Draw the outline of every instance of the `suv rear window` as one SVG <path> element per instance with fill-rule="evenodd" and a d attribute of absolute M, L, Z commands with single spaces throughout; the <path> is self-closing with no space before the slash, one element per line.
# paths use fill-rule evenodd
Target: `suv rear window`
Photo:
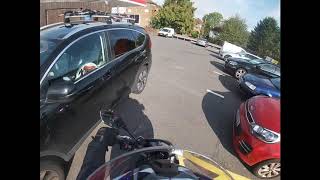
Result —
<path fill-rule="evenodd" d="M 143 45 L 143 44 L 145 40 L 145 35 L 141 33 L 134 31 L 132 31 L 134 37 L 136 42 L 136 47 L 138 47 L 142 45 Z"/>
<path fill-rule="evenodd" d="M 133 50 L 135 47 L 135 40 L 132 35 L 132 31 L 130 30 L 110 30 L 109 33 L 110 44 L 111 46 L 112 52 L 114 56 L 112 57 L 116 58 L 124 54 L 129 51 Z"/>

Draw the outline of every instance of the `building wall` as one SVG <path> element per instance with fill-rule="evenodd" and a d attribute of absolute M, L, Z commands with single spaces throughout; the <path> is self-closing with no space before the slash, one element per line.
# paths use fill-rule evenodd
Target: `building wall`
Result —
<path fill-rule="evenodd" d="M 143 27 L 146 27 L 150 25 L 151 17 L 156 14 L 159 9 L 159 7 L 155 5 L 151 4 L 147 4 L 147 6 L 145 7 L 140 6 L 130 7 L 126 8 L 126 14 L 135 15 L 139 15 L 139 25 Z"/>
<path fill-rule="evenodd" d="M 70 1 L 63 1 L 55 2 L 42 0 L 40 3 L 40 27 L 45 25 L 60 22 L 64 21 L 63 20 L 63 16 L 59 16 L 59 14 L 61 14 L 68 10 L 76 10 L 80 8 L 86 9 L 86 8 L 94 10 L 105 11 L 111 12 L 111 8 L 103 2 L 81 2 L 79 1 L 75 2 L 68 0 Z"/>
<path fill-rule="evenodd" d="M 198 31 L 200 34 L 202 26 L 201 24 L 196 24 L 194 27 L 194 31 Z"/>

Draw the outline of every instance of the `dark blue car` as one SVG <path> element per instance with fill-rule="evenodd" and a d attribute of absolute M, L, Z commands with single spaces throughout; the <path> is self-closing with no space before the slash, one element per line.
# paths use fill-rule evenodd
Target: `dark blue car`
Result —
<path fill-rule="evenodd" d="M 239 79 L 239 83 L 240 89 L 248 95 L 250 96 L 261 95 L 266 95 L 272 97 L 280 98 L 280 77 L 267 77 L 262 75 L 252 74 L 248 73 L 243 76 Z"/>

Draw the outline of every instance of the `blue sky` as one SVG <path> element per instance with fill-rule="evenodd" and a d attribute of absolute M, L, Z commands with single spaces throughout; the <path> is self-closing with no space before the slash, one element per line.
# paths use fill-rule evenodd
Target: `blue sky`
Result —
<path fill-rule="evenodd" d="M 251 31 L 259 21 L 265 17 L 269 16 L 274 17 L 280 24 L 280 0 L 190 0 L 194 2 L 194 5 L 197 9 L 194 16 L 201 18 L 204 16 L 202 15 L 212 12 L 219 12 L 223 15 L 224 19 L 226 19 L 231 16 L 238 14 L 245 19 L 248 26 L 248 30 Z M 162 6 L 164 0 L 152 0 Z"/>

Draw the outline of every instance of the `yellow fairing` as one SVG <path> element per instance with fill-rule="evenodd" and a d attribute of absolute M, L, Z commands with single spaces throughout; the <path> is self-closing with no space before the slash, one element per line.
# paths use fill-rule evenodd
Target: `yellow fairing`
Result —
<path fill-rule="evenodd" d="M 200 174 L 204 175 L 209 178 L 217 180 L 229 180 L 233 179 L 238 180 L 248 180 L 248 178 L 242 176 L 227 170 L 223 168 L 218 164 L 212 160 L 200 154 L 193 152 L 185 150 L 177 150 L 176 153 L 177 156 L 179 161 L 179 165 L 186 167 L 193 170 L 194 171 L 198 172 Z"/>

